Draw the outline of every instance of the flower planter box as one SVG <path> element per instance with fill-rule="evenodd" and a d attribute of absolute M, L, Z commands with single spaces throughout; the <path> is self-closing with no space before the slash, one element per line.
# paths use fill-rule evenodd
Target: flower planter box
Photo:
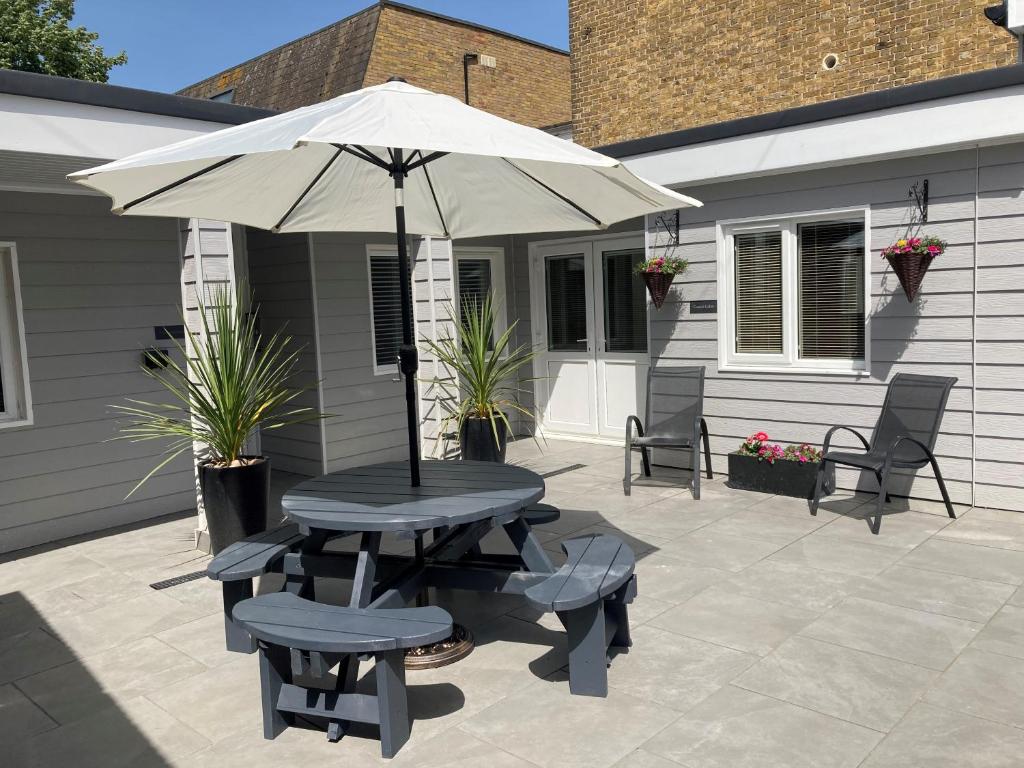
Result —
<path fill-rule="evenodd" d="M 797 461 L 778 460 L 773 464 L 766 461 L 759 461 L 756 457 L 731 452 L 728 456 L 728 486 L 733 488 L 808 499 L 812 498 L 819 464 L 815 462 L 802 463 Z M 829 464 L 825 480 L 825 493 L 831 493 L 834 489 L 834 465 Z"/>

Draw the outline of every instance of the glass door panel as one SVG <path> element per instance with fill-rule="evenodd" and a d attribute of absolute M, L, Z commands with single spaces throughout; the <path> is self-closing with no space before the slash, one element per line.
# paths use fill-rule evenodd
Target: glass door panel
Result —
<path fill-rule="evenodd" d="M 645 259 L 643 249 L 628 249 L 613 251 L 605 251 L 602 255 L 602 267 L 604 310 L 604 352 L 644 353 L 648 350 L 646 292 L 643 281 L 634 274 L 635 267 Z"/>
<path fill-rule="evenodd" d="M 547 310 L 548 351 L 588 351 L 588 316 L 586 259 L 583 253 L 561 256 L 552 256 L 545 259 L 545 289 Z"/>

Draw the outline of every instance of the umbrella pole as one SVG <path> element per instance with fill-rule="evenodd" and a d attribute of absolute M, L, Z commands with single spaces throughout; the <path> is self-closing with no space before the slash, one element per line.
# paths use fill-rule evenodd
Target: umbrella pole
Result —
<path fill-rule="evenodd" d="M 415 345 L 410 270 L 407 243 L 404 202 L 404 184 L 405 172 L 402 149 L 393 149 L 393 162 L 391 173 L 394 184 L 397 247 L 400 277 L 402 332 L 403 342 L 399 349 L 399 368 L 405 383 L 410 474 L 411 484 L 414 488 L 420 485 L 420 460 L 417 391 L 418 352 Z"/>

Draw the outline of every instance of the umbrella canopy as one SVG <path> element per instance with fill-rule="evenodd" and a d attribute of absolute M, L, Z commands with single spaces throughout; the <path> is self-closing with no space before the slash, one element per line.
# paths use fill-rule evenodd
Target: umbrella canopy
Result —
<path fill-rule="evenodd" d="M 405 377 L 412 484 L 419 485 L 419 447 L 415 376 L 418 365 L 414 340 L 406 233 L 451 238 L 563 231 L 600 230 L 618 221 L 700 202 L 635 176 L 618 161 L 540 131 L 513 123 L 439 94 L 394 79 L 325 102 L 140 153 L 70 175 L 70 179 L 111 196 L 116 214 L 216 219 L 281 232 L 339 231 L 396 233 L 402 292 L 403 342 L 399 350 L 400 369 Z"/>
<path fill-rule="evenodd" d="M 513 123 L 444 96 L 401 82 L 388 82 L 303 108 L 137 154 L 68 177 L 113 197 L 115 213 L 210 218 L 284 232 L 330 231 L 395 232 L 393 181 L 367 154 L 390 166 L 389 149 L 403 149 L 410 169 L 404 184 L 408 231 L 418 235 L 459 238 L 488 235 L 602 229 L 612 223 L 659 210 L 700 204 L 691 198 L 639 179 L 618 161 L 540 131 Z"/>

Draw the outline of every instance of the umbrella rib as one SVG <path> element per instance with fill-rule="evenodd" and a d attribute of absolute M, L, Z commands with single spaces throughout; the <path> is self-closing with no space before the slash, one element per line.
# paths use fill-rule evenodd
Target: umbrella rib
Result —
<path fill-rule="evenodd" d="M 354 156 L 390 172 L 392 168 L 387 162 L 378 157 L 359 145 L 347 145 L 333 144 L 333 145 Z"/>
<path fill-rule="evenodd" d="M 501 159 L 538 185 L 591 220 L 595 224 L 602 228 L 606 226 L 603 222 L 573 201 L 538 179 L 524 169 L 514 163 L 503 156 Z"/>
<path fill-rule="evenodd" d="M 244 155 L 234 155 L 223 159 L 207 167 L 186 176 L 134 200 L 120 207 L 120 211 L 123 212 L 136 205 L 154 198 L 162 194 L 185 184 L 193 180 L 228 164 L 242 157 Z"/>
<path fill-rule="evenodd" d="M 283 223 L 287 220 L 298 206 L 306 197 L 326 173 L 343 151 L 344 145 L 336 148 L 336 151 L 329 159 L 316 175 L 305 189 L 292 204 L 287 211 L 273 227 L 271 231 L 278 232 Z"/>
<path fill-rule="evenodd" d="M 443 228 L 444 234 L 445 237 L 450 239 L 449 231 L 443 214 L 441 210 L 435 190 L 426 165 L 424 163 L 423 168 L 424 172 L 433 201 Z"/>
<path fill-rule="evenodd" d="M 406 167 L 407 172 L 441 158 L 449 154 L 448 152 L 437 151 L 425 156 L 418 150 L 416 151 L 420 153 L 420 157 L 416 161 L 408 163 Z"/>

